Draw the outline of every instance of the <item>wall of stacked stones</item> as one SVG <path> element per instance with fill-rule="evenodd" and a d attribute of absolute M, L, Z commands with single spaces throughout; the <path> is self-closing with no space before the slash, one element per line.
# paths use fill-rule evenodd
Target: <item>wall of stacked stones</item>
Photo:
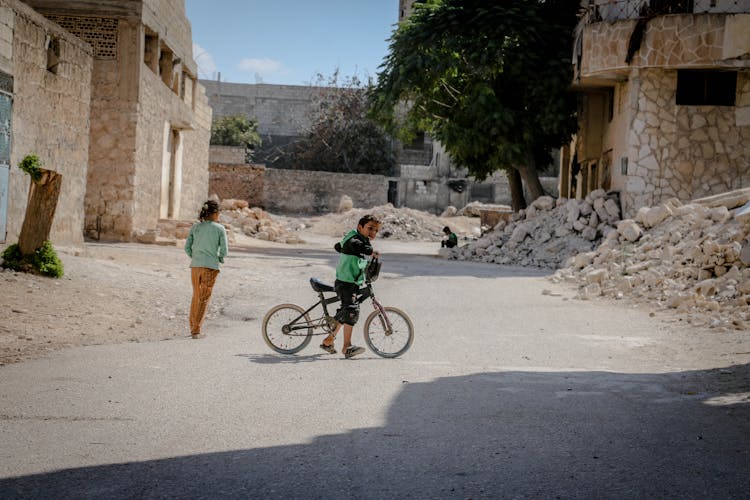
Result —
<path fill-rule="evenodd" d="M 309 114 L 314 93 L 322 90 L 315 87 L 261 84 L 254 85 L 230 83 L 211 80 L 199 80 L 206 89 L 206 94 L 216 117 L 239 115 L 257 119 L 260 135 L 293 136 L 300 136 L 302 131 L 310 127 Z"/>
<path fill-rule="evenodd" d="M 17 240 L 25 215 L 30 178 L 17 167 L 23 157 L 32 153 L 38 155 L 44 167 L 62 174 L 62 186 L 50 237 L 55 244 L 78 245 L 83 242 L 84 209 L 83 204 L 87 171 L 89 139 L 89 103 L 91 88 L 92 57 L 90 47 L 16 0 L 0 0 L 0 39 L 0 69 L 13 77 L 12 129 L 8 205 L 8 243 Z M 55 74 L 47 70 L 46 35 L 56 37 L 60 44 L 61 60 Z"/>
<path fill-rule="evenodd" d="M 92 78 L 90 145 L 89 156 L 89 169 L 85 202 L 85 232 L 88 237 L 105 239 L 128 240 L 133 232 L 135 188 L 136 132 L 138 116 L 138 80 L 132 64 L 141 63 L 140 55 L 135 53 L 135 43 L 138 27 L 134 22 L 120 19 L 118 23 L 118 59 L 96 59 L 93 67 Z M 125 51 L 124 47 L 132 47 L 132 52 Z"/>
<path fill-rule="evenodd" d="M 264 181 L 265 167 L 261 165 L 211 163 L 209 167 L 209 184 L 208 191 L 210 196 L 216 195 L 221 199 L 235 199 L 247 201 L 250 207 L 265 207 L 264 196 Z"/>
<path fill-rule="evenodd" d="M 178 181 L 179 209 L 176 218 L 193 218 L 199 205 L 204 202 L 208 192 L 208 148 L 210 136 L 210 114 L 193 112 L 181 99 L 168 88 L 156 74 L 144 66 L 141 72 L 140 93 L 136 155 L 135 189 L 133 234 L 156 229 L 160 214 L 163 181 L 162 176 L 166 136 L 172 128 L 181 129 L 181 175 Z M 191 130 L 186 128 L 192 124 L 195 128 Z M 196 102 L 197 108 L 202 104 Z"/>
<path fill-rule="evenodd" d="M 150 28 L 158 33 L 160 37 L 181 60 L 181 64 L 186 65 L 193 75 L 197 75 L 197 66 L 193 60 L 192 47 L 192 31 L 190 23 L 186 16 L 184 0 L 144 0 L 143 5 L 142 22 Z"/>
<path fill-rule="evenodd" d="M 679 106 L 675 105 L 676 71 L 649 69 L 640 71 L 638 77 L 632 81 L 632 91 L 637 97 L 628 138 L 628 174 L 622 199 L 625 216 L 632 216 L 639 207 L 657 205 L 673 197 L 684 201 L 745 187 L 750 185 L 750 172 L 747 167 L 750 156 L 750 123 L 744 123 L 738 119 L 739 113 L 750 106 L 750 72 L 739 71 L 736 106 Z"/>
<path fill-rule="evenodd" d="M 336 211 L 342 196 L 347 195 L 352 199 L 354 207 L 372 207 L 387 203 L 387 194 L 388 182 L 386 177 L 378 175 L 333 173 L 314 171 L 271 169 L 266 168 L 264 178 L 264 208 L 270 212 L 320 213 Z"/>
<path fill-rule="evenodd" d="M 195 95 L 195 102 L 193 108 L 193 119 L 194 129 L 183 131 L 183 173 L 182 196 L 179 218 L 184 219 L 190 219 L 198 214 L 209 193 L 209 169 L 205 166 L 209 165 L 209 153 L 210 133 L 212 118 L 212 112 L 202 86 L 198 85 Z"/>

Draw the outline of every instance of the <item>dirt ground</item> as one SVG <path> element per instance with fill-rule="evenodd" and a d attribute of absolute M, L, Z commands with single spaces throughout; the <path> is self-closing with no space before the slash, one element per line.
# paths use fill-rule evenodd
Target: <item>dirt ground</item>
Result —
<path fill-rule="evenodd" d="M 184 241 L 175 239 L 170 246 L 148 244 L 87 242 L 84 247 L 75 249 L 56 248 L 66 271 L 60 280 L 0 268 L 0 365 L 41 357 L 49 352 L 71 346 L 129 342 L 142 342 L 163 340 L 189 335 L 187 321 L 191 294 L 187 256 L 181 251 Z M 304 244 L 292 245 L 257 240 L 238 233 L 234 234 L 230 250 L 249 249 L 259 245 L 283 248 L 326 248 L 351 226 L 351 220 L 358 212 L 305 218 L 277 217 L 280 222 L 297 231 Z M 239 316 L 231 319 L 243 320 L 241 311 L 236 311 L 230 305 L 236 295 L 256 293 L 250 284 L 255 278 L 250 270 L 232 269 L 232 273 L 224 273 L 212 299 L 209 315 Z M 470 238 L 478 233 L 478 218 L 454 217 L 449 221 L 461 238 Z M 445 222 L 439 218 L 416 213 L 417 219 L 402 216 L 401 227 L 408 223 L 434 227 Z M 407 234 L 406 230 L 395 236 L 407 241 L 434 241 L 434 235 Z"/>

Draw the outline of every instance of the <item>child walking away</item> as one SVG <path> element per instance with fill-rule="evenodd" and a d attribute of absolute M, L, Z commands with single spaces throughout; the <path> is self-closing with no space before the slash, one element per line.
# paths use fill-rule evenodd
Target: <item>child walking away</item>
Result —
<path fill-rule="evenodd" d="M 458 245 L 458 239 L 456 234 L 447 226 L 443 227 L 443 232 L 445 235 L 441 243 L 441 248 L 447 247 L 448 248 L 452 248 Z"/>
<path fill-rule="evenodd" d="M 340 307 L 335 316 L 337 323 L 332 333 L 325 338 L 319 348 L 331 354 L 335 354 L 334 340 L 339 328 L 344 324 L 344 336 L 343 351 L 345 358 L 350 358 L 364 352 L 365 348 L 352 345 L 351 341 L 353 328 L 359 318 L 359 304 L 357 300 L 357 294 L 365 278 L 365 271 L 367 264 L 367 256 L 378 257 L 378 253 L 373 251 L 370 241 L 375 238 L 380 228 L 381 223 L 372 215 L 366 215 L 359 220 L 356 230 L 351 230 L 334 247 L 340 254 L 334 287 L 340 301 Z"/>
<path fill-rule="evenodd" d="M 203 204 L 199 217 L 200 221 L 192 226 L 184 248 L 186 253 L 191 259 L 191 277 L 193 292 L 189 320 L 192 339 L 204 338 L 201 328 L 216 279 L 219 273 L 219 268 L 227 253 L 227 239 L 225 227 L 217 222 L 219 217 L 219 205 L 217 201 L 209 200 Z"/>

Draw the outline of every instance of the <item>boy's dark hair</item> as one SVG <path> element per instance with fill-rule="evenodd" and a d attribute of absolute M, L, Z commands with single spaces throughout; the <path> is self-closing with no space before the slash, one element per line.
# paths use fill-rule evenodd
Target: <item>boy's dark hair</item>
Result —
<path fill-rule="evenodd" d="M 360 219 L 358 223 L 358 227 L 363 227 L 369 222 L 373 222 L 379 225 L 381 225 L 381 221 L 377 219 L 374 215 L 368 214 L 366 215 L 365 215 L 361 218 Z"/>
<path fill-rule="evenodd" d="M 451 231 L 452 230 L 448 227 L 450 226 L 445 226 L 442 231 L 446 234 L 449 234 Z"/>
<path fill-rule="evenodd" d="M 207 219 L 213 214 L 219 212 L 219 205 L 217 201 L 213 200 L 207 200 L 202 206 L 201 211 L 198 218 L 202 221 Z"/>

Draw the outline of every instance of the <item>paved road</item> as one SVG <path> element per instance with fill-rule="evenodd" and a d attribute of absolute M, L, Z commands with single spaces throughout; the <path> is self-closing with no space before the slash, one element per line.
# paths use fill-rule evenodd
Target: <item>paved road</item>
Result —
<path fill-rule="evenodd" d="M 208 338 L 74 348 L 43 359 L 0 368 L 0 498 L 700 498 L 746 498 L 750 489 L 750 388 L 735 381 L 748 380 L 749 365 L 685 350 L 686 334 L 627 305 L 572 300 L 570 292 L 556 288 L 538 272 L 471 263 L 445 261 L 392 246 L 376 289 L 383 302 L 409 311 L 418 333 L 412 349 L 399 360 L 380 359 L 369 352 L 349 361 L 317 350 L 318 338 L 297 356 L 275 355 L 259 336 L 262 313 L 278 301 L 307 302 L 313 298 L 305 280 L 310 276 L 331 276 L 333 261 L 330 250 L 272 248 L 234 253 L 225 270 L 264 270 L 207 328 Z M 750 350 L 746 331 L 736 336 L 735 354 Z"/>

